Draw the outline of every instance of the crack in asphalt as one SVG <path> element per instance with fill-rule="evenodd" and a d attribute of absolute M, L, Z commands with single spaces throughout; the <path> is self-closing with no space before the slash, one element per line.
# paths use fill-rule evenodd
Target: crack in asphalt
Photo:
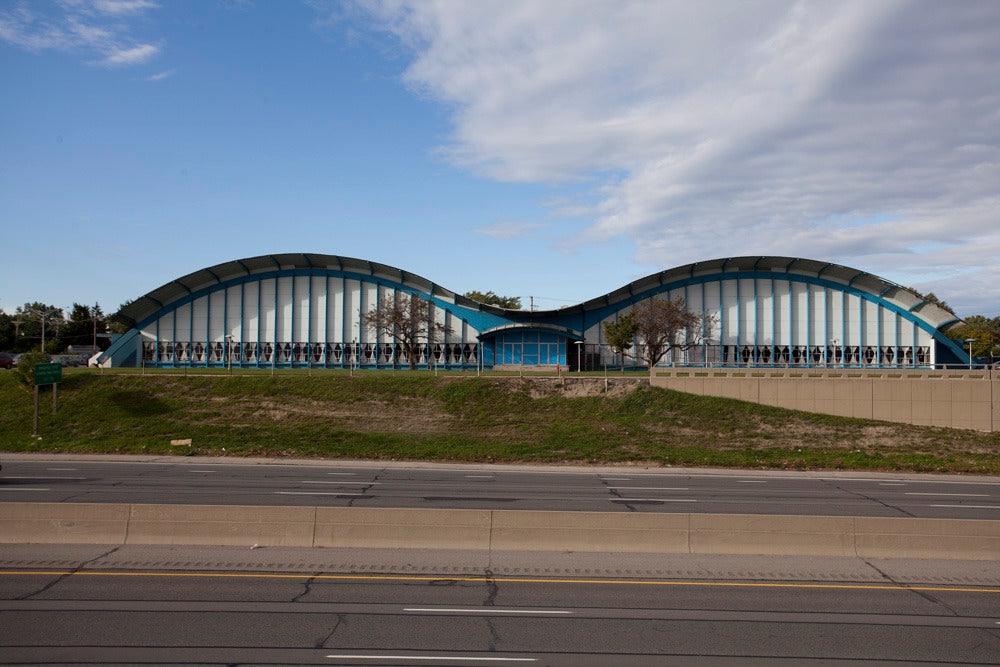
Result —
<path fill-rule="evenodd" d="M 607 481 L 601 478 L 602 483 L 608 491 L 611 496 L 618 499 L 624 498 L 618 490 L 609 486 Z M 631 512 L 638 512 L 638 509 L 630 502 L 621 500 L 617 503 L 624 506 Z"/>
<path fill-rule="evenodd" d="M 823 480 L 827 485 L 831 486 L 835 489 L 878 504 L 884 507 L 898 512 L 908 517 L 915 518 L 917 516 L 901 508 L 887 503 L 883 501 L 860 492 L 854 491 L 832 483 L 828 480 Z"/>
<path fill-rule="evenodd" d="M 344 614 L 336 614 L 336 622 L 328 634 L 323 638 L 314 644 L 314 648 L 319 649 L 324 648 L 326 644 L 332 637 L 341 625 L 347 625 L 347 621 Z"/>
<path fill-rule="evenodd" d="M 69 572 L 60 575 L 41 588 L 31 593 L 20 596 L 15 599 L 22 600 L 27 600 L 43 593 L 81 570 L 91 563 L 107 557 L 118 551 L 123 545 L 118 545 L 106 552 L 79 564 Z"/>
<path fill-rule="evenodd" d="M 304 584 L 304 591 L 290 600 L 293 602 L 298 602 L 302 598 L 311 593 L 311 586 L 316 579 L 316 575 L 312 575 Z"/>
<path fill-rule="evenodd" d="M 942 607 L 956 617 L 960 615 L 957 611 L 950 606 L 926 591 L 916 590 L 912 588 L 907 584 L 896 580 L 892 577 L 867 559 L 862 559 L 863 562 L 874 570 L 887 581 L 897 586 L 903 587 L 916 594 L 935 605 Z"/>

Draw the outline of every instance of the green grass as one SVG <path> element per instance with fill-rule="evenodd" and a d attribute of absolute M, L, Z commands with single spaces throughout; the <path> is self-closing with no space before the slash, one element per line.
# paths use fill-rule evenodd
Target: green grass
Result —
<path fill-rule="evenodd" d="M 610 376 L 607 394 L 600 377 L 555 379 L 434 375 L 427 372 L 396 372 L 290 371 L 241 373 L 193 372 L 104 373 L 67 369 L 59 393 L 59 413 L 51 415 L 51 389 L 43 390 L 40 406 L 40 440 L 31 437 L 32 397 L 9 373 L 0 375 L 0 449 L 8 451 L 55 451 L 89 453 L 133 453 L 515 462 L 559 462 L 809 469 L 852 469 L 1000 473 L 1000 434 L 900 425 L 790 411 L 738 401 L 649 388 L 639 377 Z M 192 448 L 172 446 L 170 440 L 192 438 Z"/>

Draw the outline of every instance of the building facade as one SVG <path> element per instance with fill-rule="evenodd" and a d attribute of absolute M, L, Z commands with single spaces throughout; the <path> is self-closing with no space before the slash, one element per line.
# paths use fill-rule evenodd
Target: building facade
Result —
<path fill-rule="evenodd" d="M 415 362 L 419 367 L 597 369 L 622 362 L 604 339 L 603 323 L 616 320 L 646 298 L 682 298 L 688 309 L 715 323 L 697 345 L 678 345 L 663 359 L 663 364 L 831 367 L 926 367 L 969 363 L 968 355 L 943 332 L 959 319 L 901 286 L 858 269 L 802 258 L 774 257 L 734 257 L 698 262 L 652 274 L 610 293 L 575 306 L 547 311 L 508 310 L 475 302 L 419 276 L 391 266 L 354 258 L 305 253 L 268 255 L 222 263 L 179 278 L 136 299 L 120 313 L 134 326 L 103 355 L 102 362 L 115 366 L 185 367 L 190 366 L 377 368 L 408 367 L 410 350 L 364 326 L 361 317 L 388 295 L 414 295 L 432 302 L 430 318 L 444 330 L 417 348 Z"/>

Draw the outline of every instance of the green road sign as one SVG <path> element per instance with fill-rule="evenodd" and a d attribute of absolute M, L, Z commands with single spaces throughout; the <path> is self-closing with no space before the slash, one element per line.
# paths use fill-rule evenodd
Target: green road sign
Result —
<path fill-rule="evenodd" d="M 36 364 L 34 368 L 34 385 L 40 385 L 54 384 L 62 381 L 62 366 L 58 363 L 43 363 L 41 364 Z"/>

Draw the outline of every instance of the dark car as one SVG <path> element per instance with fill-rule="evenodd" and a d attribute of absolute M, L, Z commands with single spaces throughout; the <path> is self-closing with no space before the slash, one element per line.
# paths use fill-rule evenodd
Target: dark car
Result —
<path fill-rule="evenodd" d="M 10 369 L 17 365 L 17 360 L 12 354 L 4 352 L 0 352 L 0 368 Z"/>

